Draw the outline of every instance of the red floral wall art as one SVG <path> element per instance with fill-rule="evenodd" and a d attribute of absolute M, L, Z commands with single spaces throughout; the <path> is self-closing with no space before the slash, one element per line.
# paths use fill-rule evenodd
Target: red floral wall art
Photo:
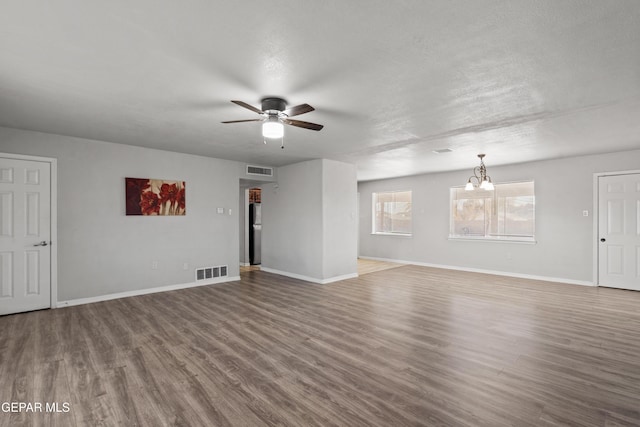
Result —
<path fill-rule="evenodd" d="M 185 215 L 186 210 L 185 199 L 185 181 L 168 181 L 156 179 L 125 178 L 126 206 L 126 215 L 162 216 Z"/>

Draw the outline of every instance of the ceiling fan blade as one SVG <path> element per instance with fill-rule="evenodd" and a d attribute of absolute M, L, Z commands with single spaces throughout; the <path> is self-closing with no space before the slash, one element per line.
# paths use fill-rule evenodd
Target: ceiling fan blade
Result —
<path fill-rule="evenodd" d="M 300 104 L 302 105 L 295 106 L 287 109 L 282 112 L 287 115 L 289 117 L 295 116 L 313 111 L 315 110 L 313 107 L 308 104 Z"/>
<path fill-rule="evenodd" d="M 287 119 L 282 119 L 283 122 L 290 125 L 303 128 L 312 130 L 319 131 L 323 128 L 323 125 L 313 123 L 304 121 Z"/>
<path fill-rule="evenodd" d="M 242 101 L 234 100 L 231 101 L 231 102 L 248 109 L 259 114 L 263 114 L 263 111 L 258 109 L 257 108 Z"/>
<path fill-rule="evenodd" d="M 243 120 L 226 121 L 220 122 L 222 123 L 226 123 L 224 124 L 233 123 L 248 122 L 263 121 L 263 119 L 247 119 Z"/>

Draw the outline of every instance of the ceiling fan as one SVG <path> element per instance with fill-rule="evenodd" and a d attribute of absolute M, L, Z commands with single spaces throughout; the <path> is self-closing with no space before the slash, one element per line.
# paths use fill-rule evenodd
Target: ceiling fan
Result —
<path fill-rule="evenodd" d="M 224 121 L 221 123 L 259 122 L 263 122 L 262 131 L 264 138 L 275 139 L 283 138 L 284 132 L 284 124 L 290 125 L 312 130 L 319 131 L 323 128 L 323 125 L 304 121 L 290 119 L 290 117 L 301 115 L 315 110 L 312 106 L 305 104 L 298 105 L 290 108 L 286 108 L 287 104 L 284 99 L 275 97 L 269 97 L 261 99 L 261 110 L 253 106 L 242 101 L 232 100 L 231 102 L 248 109 L 262 116 L 261 118 L 229 121 Z"/>

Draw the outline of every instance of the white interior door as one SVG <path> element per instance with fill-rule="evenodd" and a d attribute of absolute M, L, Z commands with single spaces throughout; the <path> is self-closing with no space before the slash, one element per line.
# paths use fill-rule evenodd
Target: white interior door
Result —
<path fill-rule="evenodd" d="M 0 157 L 0 315 L 47 308 L 51 307 L 51 187 L 51 164 L 46 162 L 21 160 Z"/>
<path fill-rule="evenodd" d="M 636 290 L 640 290 L 640 174 L 629 174 L 625 175 L 605 176 L 598 177 L 599 204 L 598 221 L 599 240 L 598 255 L 599 286 L 603 286 Z"/>

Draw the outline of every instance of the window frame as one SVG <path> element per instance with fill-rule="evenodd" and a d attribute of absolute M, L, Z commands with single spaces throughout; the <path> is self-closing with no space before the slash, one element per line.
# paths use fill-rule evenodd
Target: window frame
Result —
<path fill-rule="evenodd" d="M 410 188 L 409 190 L 392 190 L 376 191 L 372 191 L 372 206 L 371 210 L 372 214 L 371 219 L 372 220 L 371 235 L 393 236 L 402 237 L 413 237 L 413 192 Z M 392 194 L 395 193 L 409 193 L 410 197 L 411 211 L 410 223 L 410 227 L 411 231 L 407 233 L 407 232 L 379 231 L 376 230 L 376 204 L 378 195 L 383 194 Z"/>
<path fill-rule="evenodd" d="M 456 241 L 479 241 L 501 243 L 499 242 L 508 243 L 536 244 L 536 207 L 537 209 L 536 197 L 535 180 L 532 179 L 528 180 L 514 181 L 494 183 L 495 189 L 490 191 L 480 190 L 489 193 L 493 193 L 492 200 L 497 203 L 496 191 L 500 186 L 512 184 L 522 184 L 529 183 L 533 185 L 533 232 L 532 236 L 516 235 L 511 236 L 507 235 L 490 235 L 487 231 L 485 226 L 485 235 L 461 235 L 452 233 L 455 229 L 454 213 L 454 191 L 462 189 L 464 190 L 464 186 L 458 186 L 450 187 L 449 192 L 449 228 L 448 239 Z M 482 200 L 489 198 L 490 197 L 486 197 Z M 455 200 L 461 200 L 457 198 Z"/>

